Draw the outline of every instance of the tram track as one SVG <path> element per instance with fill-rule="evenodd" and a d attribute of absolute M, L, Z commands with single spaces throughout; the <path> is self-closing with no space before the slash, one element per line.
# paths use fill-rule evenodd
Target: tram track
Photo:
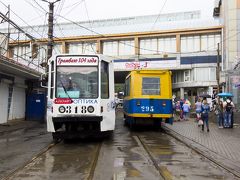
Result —
<path fill-rule="evenodd" d="M 61 144 L 64 145 L 65 143 L 62 144 L 62 141 L 58 141 L 60 142 L 54 142 L 50 144 L 33 157 L 22 165 L 16 169 L 11 172 L 0 180 L 9 180 L 14 179 L 23 173 L 29 172 L 26 170 L 29 169 L 29 166 L 35 166 L 36 160 L 38 163 L 38 159 L 44 157 L 49 151 L 54 150 L 59 143 L 59 145 L 57 149 L 61 148 Z M 98 160 L 100 151 L 102 146 L 102 142 L 96 142 L 93 149 L 93 146 L 91 151 L 91 149 L 85 149 L 84 151 L 92 152 L 92 157 L 90 162 L 89 160 L 89 166 L 85 169 L 87 172 L 85 177 L 81 177 L 81 179 L 90 180 L 92 180 L 94 176 L 95 169 L 97 165 Z M 70 143 L 70 146 L 72 142 L 70 141 L 67 145 Z M 82 143 L 85 144 L 84 140 Z M 22 179 L 21 177 L 20 179 Z M 75 142 L 74 143 L 75 145 Z"/>
<path fill-rule="evenodd" d="M 139 146 L 143 148 L 148 155 L 150 159 L 151 160 L 153 165 L 157 171 L 158 171 L 160 176 L 165 180 L 172 180 L 173 178 L 170 172 L 165 168 L 160 168 L 157 161 L 154 158 L 147 146 L 143 141 L 139 135 L 135 135 L 137 136 L 133 136 L 138 143 Z"/>
<path fill-rule="evenodd" d="M 214 157 L 209 154 L 204 153 L 194 147 L 192 147 L 192 143 L 187 143 L 183 140 L 181 140 L 181 136 L 177 137 L 168 133 L 163 129 L 162 133 L 167 135 L 173 139 L 171 142 L 172 145 L 170 146 L 162 144 L 156 145 L 160 138 L 156 138 L 154 134 L 135 134 L 133 137 L 138 144 L 145 152 L 148 156 L 153 166 L 158 172 L 161 177 L 166 180 L 179 179 L 185 173 L 189 171 L 185 169 L 189 169 L 193 168 L 192 171 L 194 172 L 198 171 L 196 163 L 201 163 L 201 167 L 196 175 L 191 173 L 185 176 L 191 178 L 204 176 L 210 172 L 209 177 L 216 179 L 222 178 L 231 179 L 240 179 L 239 173 L 234 171 L 220 163 Z M 187 147 L 182 149 L 172 149 L 171 147 L 176 146 L 180 147 L 178 143 L 173 142 L 178 142 L 184 146 L 181 147 Z M 178 167 L 178 163 L 180 168 L 182 166 L 183 169 L 177 172 L 172 171 Z M 209 170 L 205 172 L 207 165 Z M 219 171 L 222 173 L 220 174 L 216 173 Z M 211 170 L 215 169 L 211 174 Z M 191 151 L 186 150 L 190 149 Z"/>
<path fill-rule="evenodd" d="M 85 179 L 88 180 L 92 180 L 94 175 L 95 170 L 97 165 L 98 160 L 100 151 L 102 146 L 102 142 L 100 142 L 97 146 L 97 148 L 94 159 L 93 160 L 92 165 L 90 169 L 89 176 Z"/>
<path fill-rule="evenodd" d="M 193 145 L 194 142 L 197 146 L 202 146 L 202 145 L 195 141 L 176 132 L 172 132 L 171 130 L 166 127 L 163 128 L 163 129 L 166 134 L 172 137 L 178 141 L 182 143 L 187 146 L 187 147 L 191 149 L 201 156 L 207 159 L 218 167 L 225 170 L 226 171 L 231 174 L 238 179 L 240 179 L 240 173 L 238 172 L 236 172 L 228 167 L 222 163 L 221 163 L 214 158 L 215 156 L 219 156 L 214 152 L 210 150 L 208 149 L 207 149 L 208 151 L 204 153 L 204 151 L 194 146 Z M 209 151 L 211 151 L 210 153 L 216 155 L 212 157 L 209 155 Z M 204 148 L 206 148 L 205 146 Z"/>
<path fill-rule="evenodd" d="M 32 159 L 26 162 L 21 166 L 11 172 L 6 176 L 1 179 L 4 180 L 8 180 L 12 178 L 10 177 L 13 177 L 16 173 L 21 171 L 22 170 L 31 163 L 35 161 L 38 158 L 54 147 L 60 142 L 55 143 L 57 142 L 53 142 L 41 150 L 38 154 L 32 157 Z"/>

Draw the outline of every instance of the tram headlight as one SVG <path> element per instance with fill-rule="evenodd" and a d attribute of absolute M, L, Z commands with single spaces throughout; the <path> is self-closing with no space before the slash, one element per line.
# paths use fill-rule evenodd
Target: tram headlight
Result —
<path fill-rule="evenodd" d="M 137 100 L 136 103 L 137 106 L 140 106 L 141 104 L 140 100 Z"/>
<path fill-rule="evenodd" d="M 60 106 L 58 109 L 60 113 L 64 113 L 66 109 L 64 106 Z"/>
<path fill-rule="evenodd" d="M 163 101 L 162 104 L 163 107 L 167 107 L 165 106 L 167 105 L 165 101 Z"/>
<path fill-rule="evenodd" d="M 89 113 L 93 113 L 94 111 L 94 107 L 92 106 L 88 106 L 87 110 L 88 110 Z"/>

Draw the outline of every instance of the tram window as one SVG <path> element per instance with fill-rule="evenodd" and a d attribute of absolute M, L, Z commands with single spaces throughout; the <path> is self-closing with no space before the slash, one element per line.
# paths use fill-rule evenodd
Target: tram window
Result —
<path fill-rule="evenodd" d="M 51 100 L 53 98 L 53 94 L 54 90 L 53 92 L 54 88 L 52 88 L 54 85 L 54 63 L 52 60 L 51 65 L 51 70 L 50 68 L 51 74 L 51 82 L 50 95 Z"/>
<path fill-rule="evenodd" d="M 125 84 L 125 93 L 123 93 L 127 96 L 131 95 L 130 94 L 130 78 L 127 78 Z"/>
<path fill-rule="evenodd" d="M 101 64 L 101 98 L 105 99 L 109 98 L 109 80 L 108 67 L 108 63 L 104 61 L 102 61 Z"/>
<path fill-rule="evenodd" d="M 142 95 L 160 95 L 160 78 L 144 77 L 142 79 Z"/>

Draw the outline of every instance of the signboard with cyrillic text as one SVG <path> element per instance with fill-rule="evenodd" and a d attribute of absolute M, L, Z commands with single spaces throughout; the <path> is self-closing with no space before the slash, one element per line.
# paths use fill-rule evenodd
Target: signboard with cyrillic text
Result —
<path fill-rule="evenodd" d="M 57 56 L 56 60 L 57 62 L 57 66 L 91 66 L 95 65 L 94 66 L 98 65 L 98 62 L 99 60 L 97 56 Z"/>

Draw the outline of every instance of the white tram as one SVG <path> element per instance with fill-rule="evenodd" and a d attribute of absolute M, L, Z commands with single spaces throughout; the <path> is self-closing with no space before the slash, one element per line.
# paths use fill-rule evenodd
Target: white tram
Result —
<path fill-rule="evenodd" d="M 114 72 L 112 59 L 108 57 L 99 54 L 97 55 L 81 55 L 61 54 L 51 57 L 48 63 L 49 68 L 48 71 L 48 78 L 47 117 L 47 130 L 52 133 L 54 141 L 55 140 L 77 137 L 84 137 L 99 134 L 97 133 L 103 134 L 114 131 L 115 125 L 115 113 L 114 90 Z"/>

